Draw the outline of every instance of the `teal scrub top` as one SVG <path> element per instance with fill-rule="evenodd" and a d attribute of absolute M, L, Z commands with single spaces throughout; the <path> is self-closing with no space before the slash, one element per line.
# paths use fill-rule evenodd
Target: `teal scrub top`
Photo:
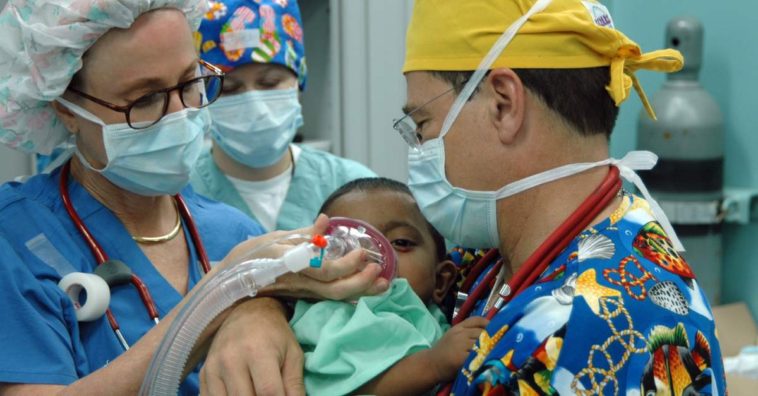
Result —
<path fill-rule="evenodd" d="M 356 303 L 329 300 L 316 302 L 298 301 L 290 324 L 304 353 L 304 379 L 307 395 L 344 395 L 352 392 L 381 374 L 405 357 L 434 345 L 450 327 L 444 314 L 436 304 L 425 305 L 412 289 L 406 279 L 398 278 L 392 282 L 390 290 L 380 295 L 360 297 Z"/>
<path fill-rule="evenodd" d="M 92 273 L 97 265 L 92 253 L 63 206 L 58 187 L 60 172 L 60 168 L 49 174 L 36 175 L 23 183 L 5 183 L 0 189 L 0 314 L 0 383 L 51 384 L 67 385 L 107 365 L 124 352 L 105 316 L 90 322 L 77 322 L 72 301 L 58 286 L 62 267 L 79 272 Z M 183 299 L 151 263 L 116 216 L 98 201 L 74 179 L 68 185 L 71 200 L 79 216 L 111 259 L 122 260 L 145 283 L 157 306 L 161 318 Z M 181 193 L 189 209 L 211 264 L 221 260 L 238 243 L 263 232 L 261 227 L 238 210 L 195 194 L 188 185 Z M 111 298 L 109 307 L 115 316 L 128 343 L 132 345 L 154 326 L 134 286 L 126 284 L 110 287 Z M 192 288 L 203 275 L 192 238 L 186 237 L 190 256 L 188 288 Z M 198 394 L 198 374 L 189 375 L 180 388 L 180 394 Z M 190 236 L 184 220 L 184 233 Z"/>
<path fill-rule="evenodd" d="M 344 184 L 355 179 L 367 177 L 376 177 L 376 174 L 365 166 L 355 161 L 339 157 L 329 153 L 313 149 L 306 146 L 299 146 L 302 150 L 295 164 L 294 174 L 277 219 L 276 230 L 293 230 L 311 225 L 316 217 L 322 204 L 329 195 Z M 196 192 L 235 207 L 255 219 L 244 200 L 231 182 L 215 163 L 209 149 L 201 156 L 191 177 L 191 183 Z"/>

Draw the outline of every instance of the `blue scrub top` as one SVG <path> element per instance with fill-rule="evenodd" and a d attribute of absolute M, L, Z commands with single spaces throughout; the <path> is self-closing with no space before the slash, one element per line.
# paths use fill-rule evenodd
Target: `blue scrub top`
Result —
<path fill-rule="evenodd" d="M 60 173 L 60 168 L 52 173 L 35 176 L 24 183 L 8 183 L 0 186 L 0 310 L 0 383 L 69 384 L 103 367 L 123 353 L 123 349 L 105 317 L 89 322 L 77 322 L 72 302 L 56 285 L 61 277 L 58 269 L 68 266 L 79 272 L 92 273 L 97 265 L 94 257 L 63 206 L 58 187 Z M 183 297 L 159 274 L 114 214 L 96 200 L 74 179 L 68 185 L 71 199 L 78 214 L 110 258 L 123 261 L 144 281 L 155 301 L 161 317 L 165 316 Z M 211 262 L 220 261 L 239 242 L 263 233 L 262 227 L 234 208 L 200 197 L 188 186 L 182 192 Z M 111 287 L 110 307 L 128 343 L 132 345 L 154 326 L 134 287 L 128 284 Z M 193 287 L 203 275 L 201 267 L 185 221 L 184 228 L 190 255 L 189 288 Z M 198 393 L 198 378 L 195 372 L 182 385 L 182 393 Z M 34 238 L 48 240 L 47 249 L 29 249 L 26 244 Z"/>

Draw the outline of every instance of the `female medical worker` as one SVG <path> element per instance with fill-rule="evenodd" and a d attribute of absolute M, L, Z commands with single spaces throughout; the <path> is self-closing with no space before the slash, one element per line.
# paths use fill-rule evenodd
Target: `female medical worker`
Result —
<path fill-rule="evenodd" d="M 76 155 L 63 167 L 20 183 L 0 186 L 0 299 L 3 303 L 0 325 L 0 394 L 74 393 L 79 394 L 136 394 L 151 357 L 177 311 L 206 273 L 231 264 L 224 258 L 237 243 L 262 232 L 259 226 L 235 209 L 200 197 L 186 186 L 210 122 L 205 105 L 217 98 L 223 75 L 216 67 L 198 60 L 191 35 L 205 9 L 201 0 L 129 0 L 97 2 L 72 0 L 11 0 L 0 14 L 0 139 L 7 145 L 29 152 L 47 152 L 71 136 L 76 146 Z M 207 389 L 234 394 L 283 393 L 283 388 L 302 389 L 302 353 L 290 332 L 270 331 L 270 327 L 288 328 L 282 305 L 270 297 L 248 301 L 223 314 L 209 329 L 203 341 L 209 351 L 201 382 Z M 377 263 L 365 266 L 359 252 L 331 264 L 334 271 L 286 277 L 278 287 L 278 291 L 301 290 L 301 295 L 346 298 L 363 293 L 374 293 L 387 287 L 386 281 L 376 280 L 380 269 Z M 123 276 L 110 278 L 110 301 L 108 313 L 90 314 L 78 309 L 58 285 L 63 275 L 74 273 L 84 282 L 91 282 L 95 269 L 114 270 Z M 182 386 L 182 393 L 198 393 L 198 374 L 191 374 Z M 85 304 L 104 301 L 108 287 L 88 293 Z M 241 251 L 278 236 L 274 235 L 241 244 Z M 260 354 L 278 357 L 261 365 L 255 357 Z M 318 226 L 310 231 L 325 229 L 323 217 Z"/>
<path fill-rule="evenodd" d="M 252 216 L 267 229 L 290 230 L 306 226 L 317 216 L 320 205 L 332 192 L 345 183 L 357 178 L 375 176 L 373 172 L 357 162 L 291 143 L 296 131 L 303 125 L 299 95 L 306 83 L 306 65 L 300 11 L 296 0 L 223 0 L 213 1 L 201 24 L 197 39 L 202 59 L 218 66 L 227 73 L 221 98 L 209 106 L 212 119 L 212 149 L 202 154 L 190 181 L 198 193 L 231 205 Z"/>

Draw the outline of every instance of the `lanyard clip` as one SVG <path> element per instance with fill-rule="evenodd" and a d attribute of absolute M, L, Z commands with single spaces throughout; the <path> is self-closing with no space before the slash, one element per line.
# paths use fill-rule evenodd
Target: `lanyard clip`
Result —
<path fill-rule="evenodd" d="M 456 298 L 455 304 L 453 312 L 453 317 L 457 316 L 460 309 L 466 301 L 469 295 L 466 293 L 462 292 L 458 292 Z"/>
<path fill-rule="evenodd" d="M 508 283 L 504 283 L 501 287 L 496 300 L 492 308 L 496 312 L 500 310 L 503 306 L 505 304 L 506 300 L 510 295 L 512 291 Z"/>

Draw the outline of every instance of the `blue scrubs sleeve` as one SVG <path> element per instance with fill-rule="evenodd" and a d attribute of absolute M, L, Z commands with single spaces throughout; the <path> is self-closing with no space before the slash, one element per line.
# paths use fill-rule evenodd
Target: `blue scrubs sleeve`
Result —
<path fill-rule="evenodd" d="M 75 333 L 78 327 L 69 325 L 76 322 L 72 304 L 68 302 L 65 295 L 51 279 L 39 280 L 27 266 L 12 247 L 4 238 L 0 237 L 0 302 L 2 300 L 0 328 L 0 382 L 15 383 L 57 384 L 66 385 L 79 379 L 77 368 L 83 359 L 72 345 L 72 338 L 79 335 L 69 333 L 71 328 Z"/>

